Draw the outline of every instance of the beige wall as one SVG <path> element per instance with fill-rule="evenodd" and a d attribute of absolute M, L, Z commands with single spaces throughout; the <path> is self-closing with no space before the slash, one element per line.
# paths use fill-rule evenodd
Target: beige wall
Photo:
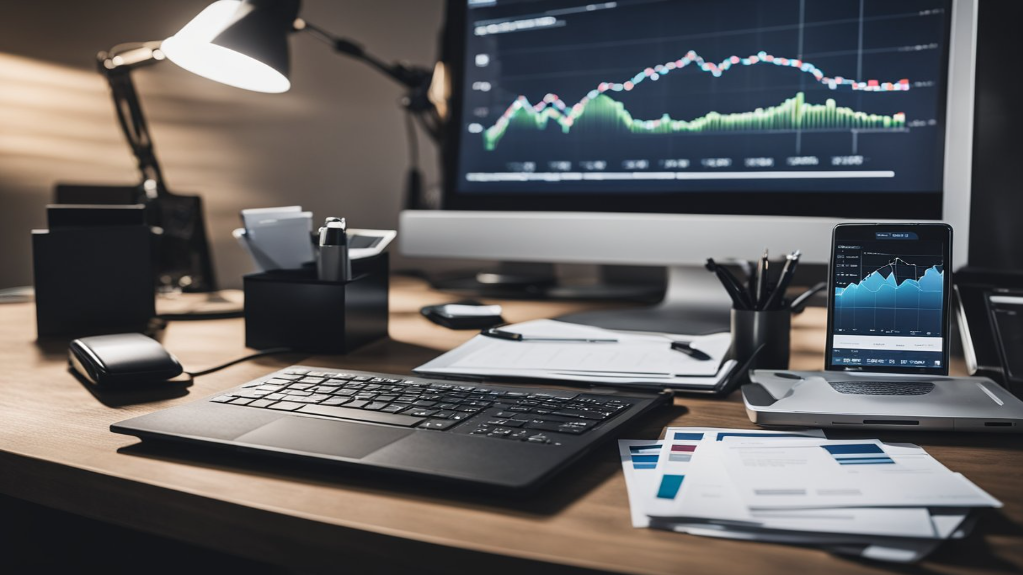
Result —
<path fill-rule="evenodd" d="M 279 95 L 258 94 L 228 87 L 194 76 L 167 62 L 139 71 L 134 75 L 169 187 L 180 193 L 199 193 L 204 199 L 220 283 L 236 287 L 251 265 L 230 236 L 241 208 L 299 204 L 321 216 L 344 214 L 355 227 L 388 228 L 396 227 L 407 157 L 403 118 L 397 103 L 402 91 L 388 80 L 359 63 L 337 55 L 311 37 L 292 37 L 292 91 Z M 31 284 L 30 228 L 44 226 L 45 210 L 55 182 L 130 184 L 136 181 L 133 158 L 117 128 L 107 86 L 94 67 L 94 53 L 121 42 L 159 39 L 170 35 L 207 4 L 206 0 L 77 0 L 0 0 L 0 287 Z M 437 39 L 443 15 L 443 0 L 305 0 L 301 15 L 319 26 L 360 41 L 380 57 L 428 65 L 437 57 Z M 438 185 L 434 148 L 421 136 L 426 183 Z M 399 258 L 395 266 L 418 265 Z"/>

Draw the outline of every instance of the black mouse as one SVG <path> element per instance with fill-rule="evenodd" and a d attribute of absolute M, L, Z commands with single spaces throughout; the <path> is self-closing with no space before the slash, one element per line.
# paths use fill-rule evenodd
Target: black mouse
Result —
<path fill-rule="evenodd" d="M 79 338 L 71 342 L 69 348 L 69 364 L 83 379 L 99 387 L 109 388 L 142 386 L 161 383 L 184 373 L 180 362 L 158 342 L 140 333 L 126 333 Z"/>

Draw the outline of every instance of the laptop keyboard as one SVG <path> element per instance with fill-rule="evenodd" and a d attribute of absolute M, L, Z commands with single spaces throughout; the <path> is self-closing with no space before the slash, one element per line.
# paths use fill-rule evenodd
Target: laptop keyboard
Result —
<path fill-rule="evenodd" d="M 858 381 L 843 381 L 839 382 L 829 382 L 833 389 L 844 394 L 895 396 L 915 396 L 924 395 L 934 390 L 934 384 L 929 382 L 914 382 Z"/>
<path fill-rule="evenodd" d="M 377 374 L 310 370 L 303 368 L 288 368 L 224 394 L 214 397 L 209 401 L 263 409 L 283 411 L 437 431 L 468 430 L 469 434 L 535 443 L 549 444 L 561 434 L 580 435 L 633 406 L 629 399 L 551 389 L 519 388 L 515 391 L 451 382 L 436 382 Z"/>

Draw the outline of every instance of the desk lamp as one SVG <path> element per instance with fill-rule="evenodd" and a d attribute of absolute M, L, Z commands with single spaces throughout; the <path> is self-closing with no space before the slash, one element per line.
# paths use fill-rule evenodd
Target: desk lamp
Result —
<path fill-rule="evenodd" d="M 359 44 L 349 39 L 338 37 L 298 17 L 301 0 L 220 0 L 211 4 L 173 36 L 164 40 L 160 47 L 168 59 L 186 70 L 215 81 L 249 90 L 271 93 L 285 92 L 290 88 L 288 38 L 290 33 L 303 31 L 331 46 L 335 51 L 362 61 L 404 87 L 408 91 L 401 102 L 407 112 L 407 126 L 409 131 L 410 161 L 405 202 L 407 208 L 418 208 L 422 194 L 414 125 L 417 120 L 434 141 L 440 140 L 443 106 L 433 102 L 443 102 L 443 75 L 424 68 L 396 63 L 389 64 L 371 55 Z"/>
<path fill-rule="evenodd" d="M 287 36 L 293 32 L 305 31 L 315 38 L 332 46 L 336 52 L 361 60 L 406 88 L 407 94 L 402 100 L 406 114 L 410 151 L 410 164 L 406 185 L 405 207 L 410 210 L 421 206 L 422 187 L 414 125 L 417 120 L 434 141 L 439 141 L 445 108 L 446 86 L 442 68 L 439 63 L 435 71 L 398 63 L 388 64 L 366 52 L 362 46 L 348 39 L 337 37 L 299 18 L 300 0 L 219 0 L 208 6 L 173 36 L 163 41 L 122 44 L 97 55 L 98 68 L 110 85 L 119 122 L 136 159 L 143 183 L 130 190 L 131 200 L 148 205 L 152 227 L 162 231 L 160 262 L 161 285 L 188 291 L 214 291 L 216 287 L 199 197 L 171 194 L 167 189 L 131 74 L 133 70 L 169 60 L 193 73 L 235 87 L 267 93 L 286 92 L 290 87 L 290 68 Z M 93 199 L 100 192 L 117 192 L 121 190 L 91 190 L 79 190 L 78 199 L 88 193 Z"/>

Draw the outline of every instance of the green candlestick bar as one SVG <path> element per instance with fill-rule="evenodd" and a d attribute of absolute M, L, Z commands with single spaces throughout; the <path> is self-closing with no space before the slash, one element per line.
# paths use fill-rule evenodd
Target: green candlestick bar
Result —
<path fill-rule="evenodd" d="M 746 112 L 723 114 L 713 111 L 692 120 L 676 120 L 666 114 L 655 120 L 641 120 L 632 117 L 623 104 L 603 94 L 598 95 L 583 105 L 564 110 L 545 104 L 538 110 L 522 96 L 512 105 L 511 114 L 504 116 L 482 133 L 485 150 L 492 151 L 509 129 L 545 130 L 550 120 L 560 125 L 562 132 L 567 133 L 574 129 L 583 132 L 593 129 L 602 131 L 619 130 L 636 134 L 662 134 L 748 131 L 840 129 L 870 129 L 903 128 L 906 121 L 904 112 L 890 115 L 871 114 L 837 106 L 835 100 L 827 99 L 823 105 L 806 103 L 804 93 L 800 92 L 778 105 Z"/>

